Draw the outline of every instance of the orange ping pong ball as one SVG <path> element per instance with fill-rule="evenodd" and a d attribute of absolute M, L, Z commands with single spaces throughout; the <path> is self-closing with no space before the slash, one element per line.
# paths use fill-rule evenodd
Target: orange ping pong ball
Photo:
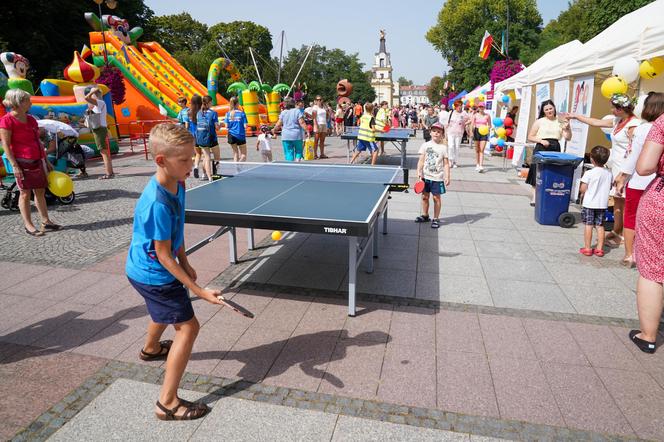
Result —
<path fill-rule="evenodd" d="M 281 239 L 282 235 L 283 234 L 279 231 L 273 231 L 271 235 L 271 237 L 274 241 L 278 241 Z"/>

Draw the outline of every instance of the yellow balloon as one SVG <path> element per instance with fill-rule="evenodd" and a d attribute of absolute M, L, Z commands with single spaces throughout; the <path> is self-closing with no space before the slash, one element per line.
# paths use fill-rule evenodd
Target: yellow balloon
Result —
<path fill-rule="evenodd" d="M 485 100 L 485 96 L 482 94 L 481 93 L 478 97 L 478 99 L 481 103 L 482 102 Z"/>
<path fill-rule="evenodd" d="M 480 126 L 478 129 L 479 134 L 483 136 L 486 135 L 488 135 L 489 131 L 489 130 L 488 126 Z"/>
<path fill-rule="evenodd" d="M 649 60 L 646 60 L 641 63 L 639 70 L 641 78 L 646 79 L 652 79 L 658 76 L 664 72 L 664 58 L 656 57 Z"/>
<path fill-rule="evenodd" d="M 601 88 L 601 93 L 605 98 L 609 99 L 615 94 L 625 94 L 628 89 L 628 85 L 626 81 L 621 77 L 613 76 L 608 78 L 602 83 Z"/>
<path fill-rule="evenodd" d="M 502 138 L 505 137 L 506 133 L 506 131 L 504 127 L 500 127 L 495 129 L 495 132 L 497 136 Z"/>
<path fill-rule="evenodd" d="M 74 186 L 71 178 L 65 173 L 57 171 L 52 171 L 47 175 L 48 187 L 49 191 L 54 195 L 58 197 L 66 197 L 70 195 L 73 191 Z"/>
<path fill-rule="evenodd" d="M 273 231 L 271 235 L 272 240 L 277 241 L 279 241 L 282 237 L 282 233 L 279 231 Z"/>

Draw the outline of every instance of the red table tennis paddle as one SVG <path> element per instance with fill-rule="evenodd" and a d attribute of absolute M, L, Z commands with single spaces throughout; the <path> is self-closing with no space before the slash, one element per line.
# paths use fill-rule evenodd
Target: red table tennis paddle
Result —
<path fill-rule="evenodd" d="M 414 186 L 414 191 L 416 194 L 420 194 L 424 191 L 425 183 L 423 180 L 420 180 L 416 182 Z"/>
<path fill-rule="evenodd" d="M 249 318 L 254 318 L 254 314 L 249 311 L 245 308 L 238 304 L 232 301 L 227 299 L 220 295 L 216 298 L 220 301 L 226 306 L 227 306 L 235 312 Z"/>

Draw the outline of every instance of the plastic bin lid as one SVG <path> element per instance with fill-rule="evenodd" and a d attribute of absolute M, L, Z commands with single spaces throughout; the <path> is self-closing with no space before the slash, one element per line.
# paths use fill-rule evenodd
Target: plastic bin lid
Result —
<path fill-rule="evenodd" d="M 540 151 L 535 154 L 533 158 L 533 162 L 538 163 L 548 164 L 571 165 L 578 166 L 583 160 L 583 158 L 570 154 L 562 152 L 546 151 Z"/>

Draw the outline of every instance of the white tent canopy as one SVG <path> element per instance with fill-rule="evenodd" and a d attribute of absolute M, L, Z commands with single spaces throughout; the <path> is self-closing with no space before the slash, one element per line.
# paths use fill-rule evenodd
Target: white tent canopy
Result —
<path fill-rule="evenodd" d="M 622 17 L 606 29 L 584 44 L 582 48 L 564 65 L 564 69 L 553 69 L 534 79 L 532 84 L 564 77 L 571 77 L 611 68 L 616 60 L 625 57 L 631 57 L 639 61 L 664 54 L 664 0 L 657 0 L 645 6 Z"/>
<path fill-rule="evenodd" d="M 463 98 L 466 99 L 472 99 L 476 98 L 480 95 L 482 94 L 482 90 L 489 91 L 491 90 L 491 83 L 490 81 L 485 84 L 480 86 L 478 86 L 470 92 Z"/>
<path fill-rule="evenodd" d="M 559 64 L 566 59 L 564 55 L 580 49 L 583 45 L 580 41 L 574 40 L 557 47 L 548 52 L 523 70 L 511 77 L 503 81 L 496 84 L 494 88 L 497 92 L 515 89 L 534 83 L 536 77 L 551 70 L 551 66 Z"/>
<path fill-rule="evenodd" d="M 527 68 L 510 78 L 495 85 L 496 92 L 504 91 L 566 77 L 572 77 L 611 68 L 617 59 L 629 56 L 639 61 L 657 56 L 664 55 L 664 0 L 656 0 L 651 3 L 622 17 L 606 29 L 584 44 L 577 40 L 561 45 L 545 54 Z"/>

